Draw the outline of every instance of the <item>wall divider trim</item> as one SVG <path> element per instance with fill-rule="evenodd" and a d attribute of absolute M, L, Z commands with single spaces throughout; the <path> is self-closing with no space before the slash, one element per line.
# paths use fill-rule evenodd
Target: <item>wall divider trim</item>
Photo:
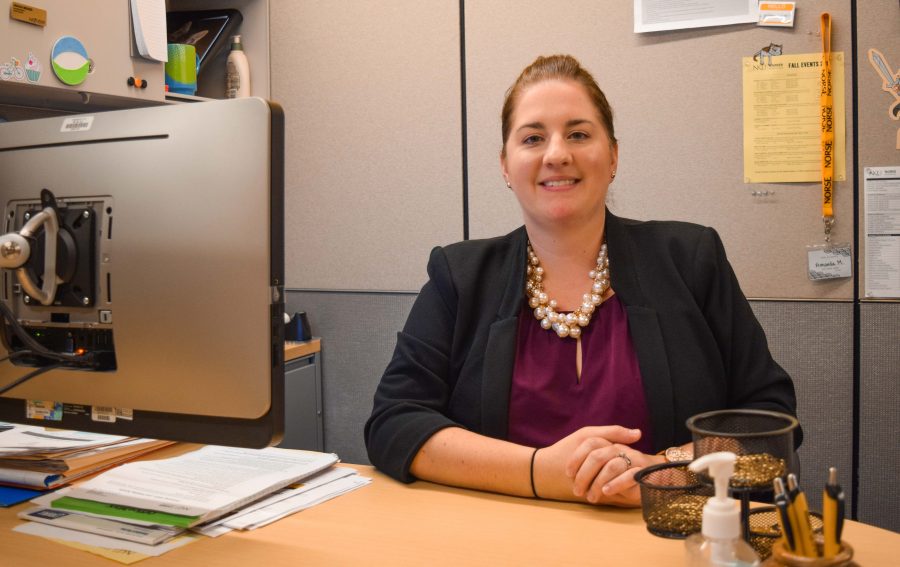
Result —
<path fill-rule="evenodd" d="M 860 409 L 861 379 L 860 335 L 862 331 L 860 311 L 859 236 L 860 209 L 859 166 L 859 122 L 858 61 L 857 0 L 851 0 L 850 14 L 851 18 L 851 88 L 853 103 L 852 107 L 853 123 L 852 133 L 853 225 L 853 289 L 852 372 L 852 439 L 851 503 L 850 516 L 854 521 L 858 518 L 860 447 L 861 417 Z"/>
<path fill-rule="evenodd" d="M 459 0 L 459 27 L 460 57 L 460 82 L 461 104 L 461 138 L 462 186 L 463 240 L 469 240 L 469 206 L 468 183 L 468 139 L 467 134 L 466 59 L 465 24 L 465 0 Z"/>

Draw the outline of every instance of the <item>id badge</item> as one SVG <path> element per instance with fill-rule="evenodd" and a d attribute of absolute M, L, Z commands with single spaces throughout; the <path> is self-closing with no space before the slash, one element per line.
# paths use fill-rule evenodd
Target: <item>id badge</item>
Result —
<path fill-rule="evenodd" d="M 842 278 L 848 278 L 852 276 L 852 254 L 850 244 L 844 243 L 831 245 L 815 245 L 807 247 L 808 265 L 808 278 L 813 281 L 818 281 Z"/>

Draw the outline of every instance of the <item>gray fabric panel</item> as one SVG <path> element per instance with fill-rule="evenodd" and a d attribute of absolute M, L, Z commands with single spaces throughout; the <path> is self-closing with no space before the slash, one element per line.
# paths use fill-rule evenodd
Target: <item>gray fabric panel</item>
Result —
<path fill-rule="evenodd" d="M 900 532 L 900 449 L 900 371 L 900 303 L 862 303 L 861 308 L 861 342 L 860 355 L 861 373 L 860 416 L 859 520 L 895 531 Z"/>
<path fill-rule="evenodd" d="M 821 494 L 830 465 L 837 468 L 840 481 L 846 492 L 848 515 L 850 510 L 850 491 L 852 475 L 852 387 L 853 365 L 852 339 L 853 307 L 851 303 L 752 301 L 751 305 L 766 333 L 771 351 L 775 359 L 793 378 L 797 392 L 799 418 L 804 430 L 805 438 L 799 452 L 802 466 L 800 480 L 813 509 L 821 510 Z"/>
<path fill-rule="evenodd" d="M 313 335 L 322 338 L 322 378 L 325 451 L 336 453 L 344 462 L 369 464 L 363 440 L 363 426 L 372 409 L 373 394 L 396 344 L 396 333 L 401 330 L 415 299 L 415 294 L 401 294 L 312 291 L 287 291 L 286 296 L 286 309 L 288 313 L 305 311 L 308 315 Z"/>
<path fill-rule="evenodd" d="M 270 2 L 272 99 L 283 105 L 285 113 L 285 202 L 286 280 L 292 288 L 362 290 L 416 290 L 426 281 L 425 262 L 432 247 L 463 238 L 462 131 L 459 6 L 458 0 L 389 0 Z"/>

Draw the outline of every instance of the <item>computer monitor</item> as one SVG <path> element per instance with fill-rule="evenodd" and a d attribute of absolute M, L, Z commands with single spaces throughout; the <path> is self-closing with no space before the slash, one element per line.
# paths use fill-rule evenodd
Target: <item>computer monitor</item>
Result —
<path fill-rule="evenodd" d="M 0 298 L 8 315 L 0 326 L 0 356 L 11 356 L 0 364 L 0 389 L 30 374 L 37 374 L 0 395 L 0 420 L 86 431 L 258 448 L 280 441 L 284 418 L 283 113 L 278 105 L 256 98 L 161 106 L 0 124 L 0 210 L 4 210 L 0 256 L 3 265 Z"/>

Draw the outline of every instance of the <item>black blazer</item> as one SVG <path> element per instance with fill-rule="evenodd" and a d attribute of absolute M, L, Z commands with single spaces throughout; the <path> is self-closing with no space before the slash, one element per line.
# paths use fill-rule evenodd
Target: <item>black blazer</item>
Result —
<path fill-rule="evenodd" d="M 796 414 L 795 391 L 790 377 L 771 357 L 764 334 L 738 284 L 715 230 L 684 222 L 643 222 L 619 218 L 606 212 L 606 231 L 612 287 L 624 303 L 644 385 L 655 451 L 692 440 L 685 419 L 702 412 L 726 408 L 757 408 Z M 369 460 L 386 474 L 408 483 L 414 480 L 408 468 L 423 443 L 442 427 L 458 426 L 499 439 L 507 438 L 508 403 L 515 356 L 518 317 L 524 297 L 527 232 L 522 227 L 503 237 L 467 241 L 433 249 L 428 266 L 429 279 L 418 296 L 375 394 L 372 414 L 364 427 Z"/>

